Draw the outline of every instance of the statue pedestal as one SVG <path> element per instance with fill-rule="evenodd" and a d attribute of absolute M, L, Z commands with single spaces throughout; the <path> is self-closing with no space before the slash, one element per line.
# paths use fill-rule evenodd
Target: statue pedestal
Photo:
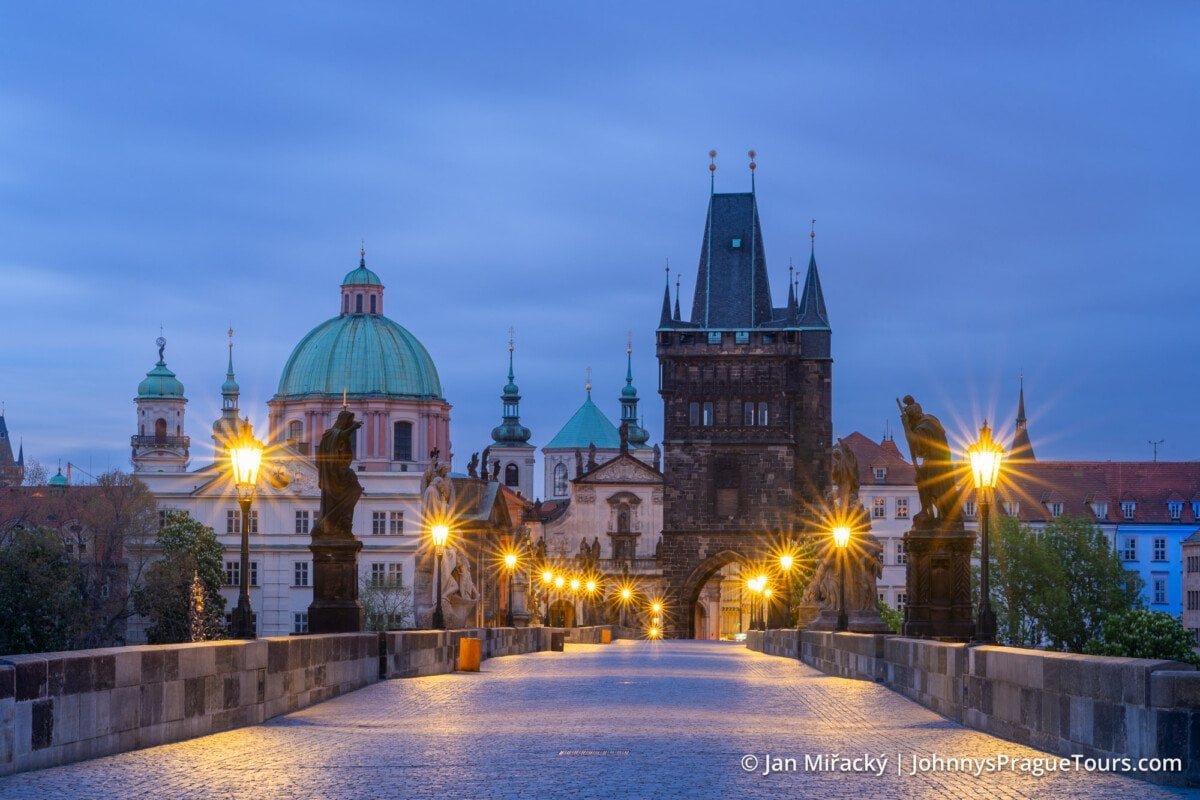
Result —
<path fill-rule="evenodd" d="M 359 601 L 359 586 L 357 564 L 357 555 L 363 546 L 361 541 L 353 538 L 314 538 L 309 547 L 313 555 L 313 601 L 308 610 L 310 633 L 335 633 L 358 632 L 363 629 L 363 610 Z"/>
<path fill-rule="evenodd" d="M 974 632 L 973 609 L 971 598 L 970 558 L 975 544 L 975 535 L 966 531 L 960 519 L 947 525 L 935 525 L 931 520 L 914 519 L 914 528 L 904 536 L 907 557 L 906 578 L 908 597 L 903 634 L 910 637 L 969 640 Z"/>
<path fill-rule="evenodd" d="M 848 615 L 848 630 L 855 633 L 888 634 L 894 633 L 883 621 L 877 610 L 873 611 L 851 611 Z"/>
<path fill-rule="evenodd" d="M 815 631 L 837 631 L 838 611 L 836 607 L 820 609 L 816 615 L 803 629 Z"/>

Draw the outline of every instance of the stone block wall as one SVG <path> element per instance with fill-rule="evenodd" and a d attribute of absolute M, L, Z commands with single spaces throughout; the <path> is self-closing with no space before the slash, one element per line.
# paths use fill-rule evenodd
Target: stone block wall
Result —
<path fill-rule="evenodd" d="M 993 646 L 975 646 L 883 635 L 802 631 L 800 660 L 830 675 L 877 681 L 942 715 L 976 729 L 1059 755 L 1101 758 L 1181 758 L 1183 771 L 1141 772 L 1139 776 L 1158 783 L 1200 786 L 1200 673 L 1188 665 L 1171 661 L 1093 656 Z M 748 633 L 747 647 L 770 654 L 788 654 L 796 634 L 792 629 Z"/>
<path fill-rule="evenodd" d="M 131 647 L 0 657 L 0 775 L 67 763 L 200 736 L 252 724 L 314 704 L 385 678 L 412 677 L 452 672 L 456 666 L 458 640 L 467 636 L 483 639 L 484 658 L 549 650 L 550 628 L 493 628 L 477 630 L 334 634 Z M 564 630 L 571 642 L 599 642 L 601 626 Z"/>

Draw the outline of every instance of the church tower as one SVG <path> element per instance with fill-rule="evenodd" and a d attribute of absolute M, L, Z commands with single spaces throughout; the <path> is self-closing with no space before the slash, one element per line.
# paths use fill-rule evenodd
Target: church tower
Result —
<path fill-rule="evenodd" d="M 500 478 L 506 486 L 521 493 L 525 498 L 533 499 L 535 449 L 529 442 L 531 431 L 520 423 L 520 400 L 519 387 L 515 384 L 513 362 L 514 342 L 511 331 L 508 345 L 509 359 L 508 381 L 502 391 L 503 422 L 492 431 L 493 444 L 489 447 L 489 460 L 500 465 Z"/>
<path fill-rule="evenodd" d="M 226 377 L 221 387 L 222 403 L 221 415 L 214 423 L 212 436 L 218 460 L 227 447 L 229 442 L 237 436 L 239 428 L 239 400 L 240 388 L 236 380 L 232 360 L 233 341 L 232 343 L 233 328 L 227 330 L 228 342 L 228 361 Z"/>
<path fill-rule="evenodd" d="M 637 390 L 633 384 L 631 355 L 632 351 L 632 337 L 627 345 L 627 368 L 626 383 L 621 392 L 620 402 L 621 406 L 621 424 L 625 429 L 629 449 L 644 449 L 649 439 L 649 434 L 640 424 L 638 414 L 638 397 Z"/>
<path fill-rule="evenodd" d="M 182 384 L 166 365 L 164 355 L 166 340 L 160 336 L 157 341 L 159 360 L 138 386 L 138 394 L 134 400 L 137 410 L 137 433 L 131 437 L 132 459 L 135 472 L 184 472 L 189 458 L 189 438 L 184 433 L 184 412 L 187 401 Z"/>
<path fill-rule="evenodd" d="M 1018 463 L 1031 462 L 1036 460 L 1032 444 L 1028 432 L 1023 387 L 1023 375 L 1020 379 L 1018 411 L 1015 423 L 1015 429 L 1011 445 L 1006 460 L 1010 463 Z"/>
<path fill-rule="evenodd" d="M 19 446 L 18 455 L 14 458 L 11 442 L 3 409 L 0 407 L 0 487 L 7 486 L 18 486 L 24 481 L 24 466 L 23 445 Z"/>
<path fill-rule="evenodd" d="M 773 307 L 755 190 L 748 193 L 710 193 L 690 320 L 671 313 L 668 282 L 657 334 L 661 394 L 664 402 L 664 525 L 661 564 L 675 614 L 668 632 L 677 637 L 694 635 L 693 607 L 704 584 L 719 570 L 739 557 L 753 562 L 764 558 L 771 539 L 784 535 L 800 536 L 814 506 L 822 500 L 829 482 L 831 440 L 831 330 L 813 250 L 802 292 L 797 296 L 790 285 L 786 306 Z"/>

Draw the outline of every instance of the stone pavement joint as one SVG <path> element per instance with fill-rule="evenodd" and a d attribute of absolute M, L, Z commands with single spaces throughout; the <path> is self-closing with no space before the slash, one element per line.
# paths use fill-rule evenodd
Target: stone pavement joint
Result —
<path fill-rule="evenodd" d="M 1140 798 L 1178 797 L 1188 793 L 1109 773 L 1052 773 L 1039 778 L 1020 772 L 895 774 L 896 756 L 1048 758 L 1047 754 L 957 725 L 877 684 L 827 676 L 796 661 L 759 654 L 730 643 L 677 641 L 639 642 L 621 640 L 611 645 L 569 645 L 566 653 L 539 653 L 488 660 L 479 674 L 452 674 L 379 683 L 260 725 L 153 748 L 0 779 L 0 798 L 506 798 L 510 797 L 645 798 L 844 796 L 871 798 Z M 891 767 L 884 775 L 797 770 L 765 775 L 742 770 L 743 756 L 794 758 L 831 754 L 889 756 Z"/>

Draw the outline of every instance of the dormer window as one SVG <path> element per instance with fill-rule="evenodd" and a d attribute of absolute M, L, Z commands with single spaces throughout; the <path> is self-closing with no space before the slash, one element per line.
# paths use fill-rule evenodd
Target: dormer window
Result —
<path fill-rule="evenodd" d="M 1125 520 L 1133 520 L 1136 512 L 1136 502 L 1132 501 L 1123 501 L 1121 504 L 1122 515 Z"/>
<path fill-rule="evenodd" d="M 1019 501 L 1008 501 L 1003 503 L 1004 512 L 1007 516 L 1014 517 L 1019 515 L 1020 511 L 1020 505 Z"/>
<path fill-rule="evenodd" d="M 1192 509 L 1193 517 L 1198 520 L 1200 520 L 1200 501 L 1192 501 L 1191 505 Z"/>
<path fill-rule="evenodd" d="M 1091 508 L 1097 519 L 1105 519 L 1107 516 L 1107 503 L 1091 502 Z"/>
<path fill-rule="evenodd" d="M 735 343 L 740 344 L 745 344 L 749 342 L 749 331 L 735 331 Z"/>
<path fill-rule="evenodd" d="M 876 481 L 882 481 L 886 480 L 887 476 L 887 467 L 874 467 L 873 473 Z"/>
<path fill-rule="evenodd" d="M 722 333 L 719 331 L 709 331 L 707 338 L 708 344 L 720 344 L 722 340 Z"/>
<path fill-rule="evenodd" d="M 742 240 L 739 238 L 733 238 L 731 244 L 732 248 L 737 249 L 741 247 Z"/>
<path fill-rule="evenodd" d="M 1061 517 L 1063 513 L 1063 502 L 1059 501 L 1048 502 L 1047 507 L 1052 517 Z"/>
<path fill-rule="evenodd" d="M 1168 502 L 1168 510 L 1171 521 L 1180 521 L 1182 516 L 1183 504 L 1181 501 Z"/>

